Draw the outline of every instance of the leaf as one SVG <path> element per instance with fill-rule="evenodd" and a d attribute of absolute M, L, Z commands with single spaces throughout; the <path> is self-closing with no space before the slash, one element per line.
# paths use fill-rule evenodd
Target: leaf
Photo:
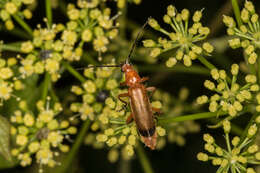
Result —
<path fill-rule="evenodd" d="M 19 162 L 18 161 L 14 159 L 11 161 L 6 160 L 1 154 L 0 157 L 0 170 L 8 168 L 11 168 L 17 166 Z"/>
<path fill-rule="evenodd" d="M 0 116 L 0 153 L 6 160 L 11 161 L 10 144 L 10 125 L 7 119 L 2 116 Z"/>

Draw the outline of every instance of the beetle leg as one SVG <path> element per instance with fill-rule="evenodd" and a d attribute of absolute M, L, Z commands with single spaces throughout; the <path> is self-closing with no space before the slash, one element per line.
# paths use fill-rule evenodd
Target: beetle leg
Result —
<path fill-rule="evenodd" d="M 128 103 L 120 98 L 125 97 L 129 97 L 129 94 L 127 93 L 121 93 L 123 94 L 119 94 L 118 97 L 119 100 L 124 103 L 124 107 L 123 105 L 122 109 L 118 110 L 118 112 L 122 111 L 122 110 L 126 109 L 126 108 L 128 104 Z"/>
<path fill-rule="evenodd" d="M 147 77 L 143 77 L 143 79 L 142 77 L 140 81 L 141 83 L 146 81 L 150 79 Z"/>
<path fill-rule="evenodd" d="M 126 123 L 128 124 L 132 122 L 133 120 L 133 114 L 131 113 L 127 118 Z"/>
<path fill-rule="evenodd" d="M 146 91 L 151 92 L 151 98 L 156 90 L 156 87 L 148 87 L 147 86 Z"/>
<path fill-rule="evenodd" d="M 122 82 L 121 81 L 120 86 L 126 86 L 126 82 Z"/>
<path fill-rule="evenodd" d="M 158 114 L 159 115 L 162 113 L 161 110 L 162 109 L 152 107 L 152 110 Z"/>

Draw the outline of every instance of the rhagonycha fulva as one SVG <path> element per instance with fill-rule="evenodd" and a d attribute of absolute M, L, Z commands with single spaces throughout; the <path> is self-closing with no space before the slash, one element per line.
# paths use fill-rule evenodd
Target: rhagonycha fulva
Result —
<path fill-rule="evenodd" d="M 134 50 L 136 46 L 138 40 L 141 34 L 148 22 L 148 21 L 143 25 L 142 29 L 138 34 L 132 46 L 129 54 L 124 63 L 119 65 L 108 65 L 90 66 L 86 68 L 103 67 L 120 67 L 125 76 L 125 81 L 119 85 L 128 87 L 128 93 L 123 93 L 118 95 L 118 99 L 123 102 L 126 106 L 128 103 L 121 98 L 126 97 L 130 98 L 130 102 L 131 114 L 127 119 L 127 123 L 129 123 L 133 120 L 135 121 L 139 134 L 143 143 L 151 149 L 155 149 L 157 138 L 155 123 L 155 119 L 152 111 L 159 113 L 160 110 L 152 107 L 149 100 L 148 93 L 149 91 L 153 94 L 156 88 L 154 87 L 145 87 L 143 83 L 148 80 L 148 77 L 141 78 L 137 72 L 130 63 L 129 61 Z"/>

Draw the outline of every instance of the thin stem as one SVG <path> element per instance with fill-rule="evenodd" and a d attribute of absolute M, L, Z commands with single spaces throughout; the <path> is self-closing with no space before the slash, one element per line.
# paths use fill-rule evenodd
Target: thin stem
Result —
<path fill-rule="evenodd" d="M 45 104 L 45 102 L 48 94 L 49 86 L 50 88 L 51 79 L 50 74 L 47 72 L 46 71 L 43 83 L 42 97 L 41 98 Z"/>
<path fill-rule="evenodd" d="M 76 140 L 73 145 L 70 151 L 66 157 L 62 162 L 60 167 L 55 171 L 53 172 L 59 173 L 63 173 L 68 172 L 69 167 L 70 169 L 71 164 L 75 158 L 83 141 L 87 131 L 88 131 L 90 125 L 90 121 L 89 119 L 85 121 L 77 136 Z"/>
<path fill-rule="evenodd" d="M 62 62 L 62 63 L 67 70 L 75 77 L 81 82 L 85 82 L 85 78 L 73 68 L 70 64 L 66 62 Z"/>
<path fill-rule="evenodd" d="M 52 23 L 52 13 L 51 0 L 45 0 L 46 12 L 46 16 L 48 21 L 46 22 L 48 22 L 48 26 L 51 27 Z"/>
<path fill-rule="evenodd" d="M 11 30 L 7 30 L 6 28 L 1 28 L 0 30 L 4 32 L 18 37 L 24 39 L 31 39 L 32 37 L 33 36 L 29 35 L 25 32 L 23 32 L 25 31 L 18 28 L 15 28 Z"/>
<path fill-rule="evenodd" d="M 53 86 L 51 86 L 50 90 L 50 94 L 54 102 L 59 102 L 59 99 L 55 92 L 53 88 Z"/>
<path fill-rule="evenodd" d="M 148 157 L 146 155 L 144 150 L 140 144 L 138 144 L 137 147 L 136 147 L 139 160 L 145 173 L 153 173 L 153 170 L 149 161 Z"/>
<path fill-rule="evenodd" d="M 158 123 L 159 125 L 163 125 L 175 122 L 179 122 L 191 120 L 203 119 L 212 118 L 218 116 L 224 115 L 228 113 L 224 112 L 205 112 L 203 113 L 199 113 L 187 115 L 174 117 L 170 117 L 162 118 L 158 119 Z"/>
<path fill-rule="evenodd" d="M 216 69 L 216 67 L 212 64 L 205 58 L 201 56 L 199 56 L 197 57 L 199 61 L 209 69 L 212 70 L 212 69 Z"/>
<path fill-rule="evenodd" d="M 231 148 L 230 144 L 229 133 L 226 133 L 225 135 L 226 143 L 228 150 L 229 154 L 231 152 Z"/>
<path fill-rule="evenodd" d="M 96 65 L 98 65 L 98 62 L 95 60 L 94 59 L 92 56 L 86 53 L 84 53 L 82 57 L 84 61 L 85 61 L 89 64 Z"/>
<path fill-rule="evenodd" d="M 241 141 L 240 139 L 241 142 L 245 140 L 244 139 L 247 137 L 248 131 L 248 130 L 253 123 L 255 122 L 255 118 L 256 118 L 258 114 L 254 114 L 251 118 L 243 132 L 241 136 Z"/>
<path fill-rule="evenodd" d="M 236 125 L 237 124 L 233 124 L 231 125 L 232 129 L 231 127 L 231 132 L 232 132 L 237 135 L 241 135 L 243 133 L 243 129 Z"/>
<path fill-rule="evenodd" d="M 33 32 L 29 25 L 22 19 L 18 16 L 19 15 L 14 14 L 13 17 L 20 26 L 32 36 L 33 34 Z"/>
<path fill-rule="evenodd" d="M 20 48 L 20 46 L 17 46 L 13 44 L 4 44 L 0 45 L 0 50 L 5 51 L 10 51 L 23 53 L 22 52 Z"/>
<path fill-rule="evenodd" d="M 242 22 L 240 14 L 240 10 L 237 0 L 231 0 L 232 2 L 233 9 L 235 16 L 236 19 L 239 27 L 242 25 Z"/>
<path fill-rule="evenodd" d="M 201 56 L 199 56 L 197 57 L 200 62 L 205 65 L 208 69 L 213 70 L 211 69 L 216 69 L 216 67 L 212 64 L 205 58 Z M 231 79 L 227 76 L 227 79 L 228 83 L 231 83 Z"/>
<path fill-rule="evenodd" d="M 258 74 L 258 78 L 257 81 L 258 79 L 258 84 L 260 84 L 260 67 L 259 69 L 260 65 L 260 58 L 258 58 L 257 63 L 258 63 L 257 66 L 257 70 L 258 68 L 257 73 L 258 71 L 257 76 Z M 260 52 L 258 51 L 257 53 L 259 57 L 260 54 Z"/>

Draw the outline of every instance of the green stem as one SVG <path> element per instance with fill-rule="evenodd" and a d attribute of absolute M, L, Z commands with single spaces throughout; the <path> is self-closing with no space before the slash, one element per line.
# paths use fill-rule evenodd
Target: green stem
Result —
<path fill-rule="evenodd" d="M 59 99 L 55 92 L 53 88 L 53 86 L 51 86 L 50 90 L 50 94 L 54 102 L 59 102 Z"/>
<path fill-rule="evenodd" d="M 81 82 L 83 82 L 81 83 L 85 82 L 85 78 L 73 68 L 70 64 L 66 62 L 62 62 L 62 63 L 67 70 L 75 77 Z"/>
<path fill-rule="evenodd" d="M 231 127 L 231 132 L 233 132 L 235 134 L 240 136 L 243 132 L 243 129 L 236 125 L 237 124 L 233 124 L 231 125 L 232 129 Z"/>
<path fill-rule="evenodd" d="M 140 144 L 138 144 L 137 147 L 136 147 L 139 160 L 145 173 L 153 173 L 153 170 L 149 161 L 148 157 L 146 155 L 144 150 Z"/>
<path fill-rule="evenodd" d="M 257 72 L 258 78 L 257 81 L 258 79 L 258 84 L 260 84 L 260 58 L 257 59 L 257 64 L 258 62 L 257 67 Z M 257 53 L 258 57 L 260 56 L 258 55 L 260 55 L 260 51 L 257 51 Z"/>
<path fill-rule="evenodd" d="M 211 69 L 216 69 L 216 67 L 212 64 L 205 58 L 201 56 L 199 56 L 197 57 L 200 62 L 205 65 L 208 69 L 213 70 Z M 228 83 L 231 83 L 231 79 L 227 76 L 227 79 Z"/>
<path fill-rule="evenodd" d="M 51 0 L 45 0 L 46 11 L 46 15 L 48 22 L 48 26 L 51 27 L 52 23 L 52 13 Z"/>
<path fill-rule="evenodd" d="M 45 77 L 43 83 L 42 97 L 41 98 L 45 104 L 45 102 L 48 94 L 49 86 L 50 88 L 51 79 L 50 75 L 47 71 L 45 74 Z"/>
<path fill-rule="evenodd" d="M 71 164 L 75 158 L 83 141 L 87 131 L 88 131 L 90 125 L 90 121 L 89 119 L 85 121 L 77 136 L 76 140 L 73 145 L 70 151 L 66 157 L 62 162 L 60 167 L 55 171 L 53 172 L 58 173 L 64 173 L 68 172 L 69 167 L 70 169 Z"/>
<path fill-rule="evenodd" d="M 199 113 L 187 115 L 174 117 L 170 117 L 162 118 L 158 119 L 158 123 L 159 125 L 163 125 L 176 122 L 180 122 L 184 121 L 193 120 L 201 119 L 212 118 L 218 116 L 224 115 L 228 113 L 225 112 L 206 112 L 202 113 Z"/>
<path fill-rule="evenodd" d="M 84 53 L 82 57 L 84 61 L 85 61 L 89 64 L 96 65 L 98 65 L 98 62 L 95 60 L 94 60 L 92 56 L 86 53 Z"/>
<path fill-rule="evenodd" d="M 197 57 L 199 61 L 209 69 L 212 70 L 212 69 L 216 69 L 216 67 L 212 64 L 205 58 L 201 56 L 199 56 Z"/>
<path fill-rule="evenodd" d="M 4 32 L 18 37 L 22 39 L 32 39 L 31 35 L 28 35 L 27 33 L 20 29 L 16 28 L 12 29 L 13 30 L 8 30 L 5 28 L 1 28 L 0 30 Z"/>
<path fill-rule="evenodd" d="M 22 19 L 18 16 L 19 15 L 14 14 L 13 17 L 20 26 L 32 36 L 33 34 L 33 32 L 29 25 Z"/>
<path fill-rule="evenodd" d="M 239 27 L 240 26 L 242 25 L 241 15 L 240 14 L 240 10 L 237 0 L 231 0 L 232 2 L 233 9 L 235 16 L 236 19 Z"/>
<path fill-rule="evenodd" d="M 127 29 L 126 25 L 127 21 L 126 22 L 127 15 L 127 11 L 128 7 L 127 9 L 128 4 L 126 3 L 124 8 L 122 10 L 122 14 L 119 18 L 120 27 L 119 28 L 119 33 L 121 38 L 126 38 L 126 27 Z"/>
<path fill-rule="evenodd" d="M 9 51 L 18 52 L 22 53 L 20 46 L 18 46 L 11 44 L 4 44 L 0 45 L 0 50 L 5 51 Z"/>
<path fill-rule="evenodd" d="M 240 139 L 241 142 L 245 140 L 244 139 L 247 137 L 248 131 L 248 130 L 250 127 L 255 121 L 255 119 L 258 115 L 259 114 L 254 114 L 251 118 L 243 132 L 240 138 L 241 140 Z"/>

